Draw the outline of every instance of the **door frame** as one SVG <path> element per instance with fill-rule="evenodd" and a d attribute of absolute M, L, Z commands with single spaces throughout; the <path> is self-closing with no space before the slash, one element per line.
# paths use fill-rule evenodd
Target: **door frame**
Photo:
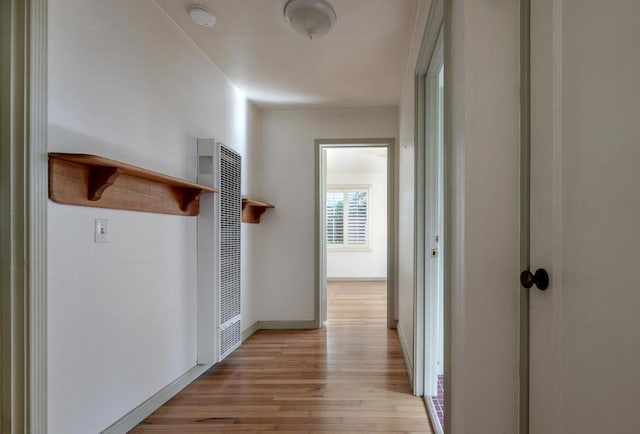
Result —
<path fill-rule="evenodd" d="M 415 396 L 424 396 L 424 375 L 426 370 L 425 343 L 425 292 L 426 274 L 425 259 L 427 255 L 425 247 L 426 236 L 425 231 L 426 204 L 425 200 L 426 186 L 426 120 L 425 116 L 428 104 L 425 81 L 439 38 L 443 37 L 443 56 L 446 56 L 444 24 L 444 0 L 434 0 L 431 6 L 415 70 L 415 173 L 414 200 L 415 204 L 414 219 L 414 291 L 414 361 L 413 391 Z M 449 272 L 449 249 L 445 249 L 442 256 L 444 263 L 443 287 L 444 291 L 444 360 L 445 390 L 450 377 L 450 325 Z M 448 247 L 451 236 L 448 221 L 449 191 L 447 175 L 450 165 L 447 149 L 447 131 L 445 126 L 445 140 L 443 160 L 444 220 L 443 244 Z M 450 393 L 445 393 L 445 404 L 450 401 Z M 447 97 L 445 84 L 445 108 Z"/>
<path fill-rule="evenodd" d="M 520 118 L 520 270 L 526 270 L 530 269 L 530 198 L 531 178 L 530 174 L 531 166 L 530 156 L 531 130 L 531 83 L 530 79 L 531 65 L 530 57 L 531 50 L 530 43 L 531 35 L 530 28 L 531 0 L 520 0 L 520 82 L 521 103 Z M 519 412 L 518 419 L 519 429 L 518 434 L 528 434 L 530 421 L 530 391 L 529 387 L 530 379 L 530 291 L 520 285 L 519 294 L 519 373 Z"/>
<path fill-rule="evenodd" d="M 424 259 L 415 267 L 422 274 L 424 303 L 421 307 L 424 313 L 424 356 L 423 395 L 432 419 L 438 418 L 435 409 L 427 397 L 438 390 L 428 390 L 428 377 L 433 378 L 438 376 L 436 362 L 443 354 L 444 341 L 440 337 L 440 331 L 445 325 L 439 309 L 443 300 L 439 299 L 445 295 L 438 292 L 443 290 L 442 276 L 443 266 L 442 262 L 446 254 L 444 239 L 440 240 L 438 261 L 435 265 L 429 251 L 434 245 L 433 235 L 437 234 L 442 238 L 444 221 L 443 187 L 444 179 L 442 167 L 444 146 L 438 142 L 437 134 L 442 133 L 435 125 L 439 120 L 430 114 L 435 113 L 438 117 L 443 115 L 443 107 L 439 106 L 440 101 L 439 73 L 444 65 L 443 40 L 443 32 L 440 31 L 429 65 L 427 73 L 423 76 L 425 110 L 423 158 L 421 162 L 425 170 L 420 175 L 424 182 L 422 191 L 424 204 L 420 211 L 424 214 L 424 219 L 416 221 L 416 226 L 421 226 L 423 234 L 421 250 Z"/>
<path fill-rule="evenodd" d="M 0 51 L 3 61 L 0 65 L 0 245 L 2 251 L 0 258 L 0 391 L 1 395 L 0 420 L 0 431 L 10 433 L 33 432 L 47 432 L 47 380 L 46 376 L 47 348 L 47 196 L 48 174 L 47 138 L 47 0 L 8 0 L 0 2 Z"/>
<path fill-rule="evenodd" d="M 315 243 L 315 251 L 314 326 L 322 329 L 327 310 L 326 301 L 326 246 L 324 242 L 324 222 L 323 218 L 325 198 L 323 194 L 326 184 L 325 176 L 326 170 L 323 151 L 330 148 L 353 148 L 357 147 L 368 148 L 380 147 L 387 149 L 387 327 L 395 330 L 397 323 L 396 301 L 397 287 L 397 237 L 396 233 L 397 205 L 397 197 L 396 142 L 395 138 L 369 138 L 367 139 L 316 139 L 314 144 L 315 166 L 315 217 L 314 221 Z"/>

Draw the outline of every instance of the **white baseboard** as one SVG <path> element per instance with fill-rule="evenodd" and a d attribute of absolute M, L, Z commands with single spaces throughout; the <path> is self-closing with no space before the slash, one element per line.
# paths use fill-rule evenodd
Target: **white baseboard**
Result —
<path fill-rule="evenodd" d="M 211 363 L 206 365 L 196 365 L 171 383 L 128 413 L 103 431 L 102 434 L 122 434 L 126 433 L 132 429 L 161 406 L 213 366 Z"/>
<path fill-rule="evenodd" d="M 359 281 L 366 282 L 382 282 L 387 281 L 387 277 L 328 277 L 327 280 L 329 282 L 355 282 Z"/>
<path fill-rule="evenodd" d="M 263 330 L 276 329 L 292 329 L 296 330 L 303 329 L 313 329 L 317 328 L 314 320 L 285 320 L 283 321 L 258 321 L 258 328 Z"/>
<path fill-rule="evenodd" d="M 242 332 L 242 342 L 243 342 L 258 331 L 260 330 L 281 329 L 303 330 L 316 328 L 314 320 L 286 320 L 284 321 L 257 321 Z"/>
<path fill-rule="evenodd" d="M 242 337 L 241 335 L 242 342 L 246 341 L 246 340 L 260 329 L 259 325 L 259 321 L 256 321 L 249 327 L 243 331 L 242 332 Z"/>
<path fill-rule="evenodd" d="M 409 377 L 410 383 L 413 389 L 414 378 L 413 358 L 409 357 L 408 348 L 406 344 L 406 340 L 403 328 L 402 323 L 398 321 L 397 326 L 397 331 L 399 338 L 401 348 L 405 364 Z"/>

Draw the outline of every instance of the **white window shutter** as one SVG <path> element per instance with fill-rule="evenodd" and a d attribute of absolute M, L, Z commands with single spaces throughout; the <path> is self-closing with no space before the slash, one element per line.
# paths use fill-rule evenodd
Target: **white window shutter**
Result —
<path fill-rule="evenodd" d="M 326 226 L 327 244 L 332 245 L 340 245 L 344 243 L 344 192 L 328 192 L 326 203 L 327 208 L 326 217 L 327 219 Z"/>
<path fill-rule="evenodd" d="M 366 186 L 354 187 L 346 187 L 332 186 L 327 188 L 326 199 L 326 242 L 328 246 L 334 249 L 365 248 L 369 246 L 369 227 L 370 187 Z"/>
<path fill-rule="evenodd" d="M 366 191 L 351 191 L 347 193 L 348 211 L 348 218 L 347 222 L 348 228 L 348 244 L 353 245 L 366 245 L 368 241 L 368 195 Z"/>

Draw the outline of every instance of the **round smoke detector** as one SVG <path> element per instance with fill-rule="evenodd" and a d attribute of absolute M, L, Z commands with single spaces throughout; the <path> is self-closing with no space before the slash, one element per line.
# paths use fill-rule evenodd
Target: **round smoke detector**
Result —
<path fill-rule="evenodd" d="M 193 21 L 199 25 L 205 27 L 213 27 L 216 21 L 216 18 L 214 13 L 206 8 L 196 5 L 191 5 L 188 10 L 190 16 Z"/>

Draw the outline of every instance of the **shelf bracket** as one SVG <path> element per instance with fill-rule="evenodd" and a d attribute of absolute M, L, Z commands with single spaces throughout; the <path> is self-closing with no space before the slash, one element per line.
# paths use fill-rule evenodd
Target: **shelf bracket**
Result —
<path fill-rule="evenodd" d="M 192 206 L 198 199 L 202 192 L 202 190 L 193 188 L 194 189 L 188 188 L 184 188 L 183 191 L 182 200 L 180 206 L 181 210 L 185 212 L 189 211 Z"/>
<path fill-rule="evenodd" d="M 261 215 L 269 208 L 274 208 L 274 206 L 266 203 L 260 202 L 246 198 L 242 198 L 242 222 L 255 224 L 259 224 Z"/>
<path fill-rule="evenodd" d="M 87 199 L 90 201 L 97 201 L 101 198 L 104 191 L 112 185 L 120 174 L 122 169 L 116 167 L 98 166 L 90 166 L 88 172 L 89 179 L 88 182 L 88 195 Z"/>
<path fill-rule="evenodd" d="M 253 216 L 250 218 L 251 222 L 258 223 L 260 223 L 260 219 L 261 215 L 265 213 L 267 209 L 268 208 L 251 206 L 251 210 L 250 214 Z"/>

